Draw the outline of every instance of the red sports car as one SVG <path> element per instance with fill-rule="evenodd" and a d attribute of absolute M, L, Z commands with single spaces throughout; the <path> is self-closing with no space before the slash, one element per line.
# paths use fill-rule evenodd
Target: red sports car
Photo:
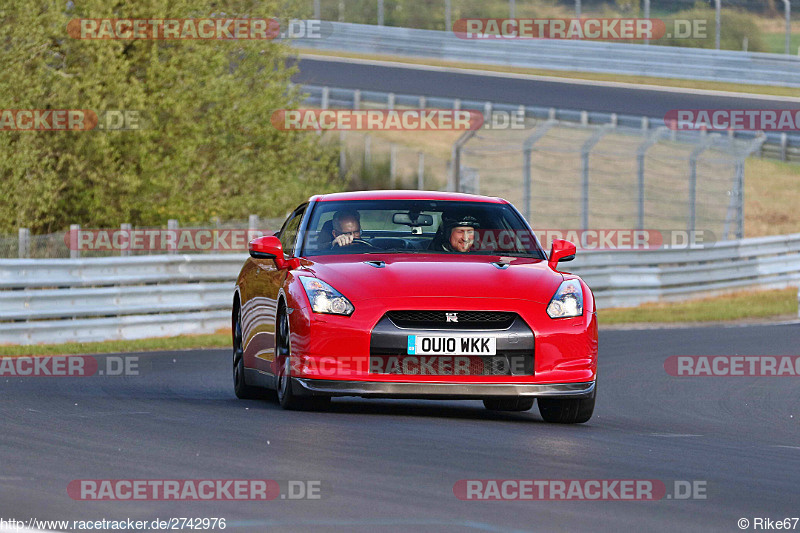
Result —
<path fill-rule="evenodd" d="M 413 191 L 382 191 L 327 194 L 313 197 L 290 214 L 279 233 L 251 241 L 250 254 L 239 275 L 233 301 L 233 376 L 236 396 L 245 399 L 261 397 L 273 389 L 282 407 L 292 409 L 322 408 L 335 396 L 398 398 L 481 399 L 489 410 L 528 411 L 538 397 L 540 415 L 549 422 L 576 423 L 589 421 L 595 405 L 598 342 L 595 306 L 591 290 L 579 277 L 558 271 L 558 262 L 573 259 L 577 248 L 567 241 L 554 241 L 549 257 L 518 210 L 503 199 L 463 194 Z"/>

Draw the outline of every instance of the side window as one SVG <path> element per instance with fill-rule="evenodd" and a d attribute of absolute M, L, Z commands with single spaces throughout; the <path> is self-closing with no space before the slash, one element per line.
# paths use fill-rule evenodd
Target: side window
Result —
<path fill-rule="evenodd" d="M 294 216 L 286 222 L 280 233 L 279 239 L 281 243 L 285 255 L 289 256 L 293 255 L 293 250 L 297 237 L 299 226 L 302 220 L 303 210 L 294 214 Z"/>

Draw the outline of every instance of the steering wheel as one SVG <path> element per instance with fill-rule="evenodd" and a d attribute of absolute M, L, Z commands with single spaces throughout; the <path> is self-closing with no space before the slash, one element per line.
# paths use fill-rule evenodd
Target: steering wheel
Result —
<path fill-rule="evenodd" d="M 360 245 L 368 247 L 372 249 L 378 249 L 378 247 L 371 243 L 361 238 L 354 238 L 350 245 Z M 344 247 L 340 246 L 334 241 L 334 246 L 339 246 L 337 247 L 343 248 Z"/>

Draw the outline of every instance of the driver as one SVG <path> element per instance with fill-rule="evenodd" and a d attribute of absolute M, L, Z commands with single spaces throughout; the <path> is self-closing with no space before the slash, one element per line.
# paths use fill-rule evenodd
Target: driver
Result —
<path fill-rule="evenodd" d="M 330 246 L 338 246 L 342 247 L 351 245 L 355 239 L 360 239 L 361 235 L 360 216 L 358 212 L 353 210 L 343 210 L 335 213 L 333 220 L 333 228 L 332 233 L 333 239 Z"/>
<path fill-rule="evenodd" d="M 471 216 L 463 216 L 455 218 L 445 218 L 443 221 L 446 241 L 441 245 L 443 250 L 453 252 L 465 253 L 471 251 L 474 245 L 475 237 L 475 229 L 479 229 L 480 225 L 477 219 Z"/>

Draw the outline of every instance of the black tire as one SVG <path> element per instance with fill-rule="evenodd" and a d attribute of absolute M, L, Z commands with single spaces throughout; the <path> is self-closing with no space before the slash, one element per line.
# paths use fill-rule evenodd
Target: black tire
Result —
<path fill-rule="evenodd" d="M 288 410 L 323 410 L 330 404 L 331 398 L 327 396 L 301 396 L 294 394 L 291 377 L 291 350 L 289 321 L 285 309 L 281 306 L 276 322 L 276 359 L 279 364 L 276 379 L 277 398 L 281 407 Z"/>
<path fill-rule="evenodd" d="M 592 416 L 595 404 L 596 394 L 596 385 L 591 396 L 586 398 L 572 399 L 540 398 L 538 400 L 539 410 L 542 417 L 546 422 L 567 424 L 584 423 L 588 421 Z"/>
<path fill-rule="evenodd" d="M 246 380 L 243 361 L 243 334 L 241 316 L 241 310 L 237 306 L 236 313 L 236 320 L 233 329 L 233 374 L 234 390 L 236 398 L 250 400 L 263 398 L 264 394 L 263 389 L 247 385 Z"/>
<path fill-rule="evenodd" d="M 515 397 L 511 398 L 498 398 L 484 399 L 483 402 L 486 409 L 496 411 L 518 411 L 518 412 L 530 410 L 533 406 L 535 398 L 519 397 Z"/>

